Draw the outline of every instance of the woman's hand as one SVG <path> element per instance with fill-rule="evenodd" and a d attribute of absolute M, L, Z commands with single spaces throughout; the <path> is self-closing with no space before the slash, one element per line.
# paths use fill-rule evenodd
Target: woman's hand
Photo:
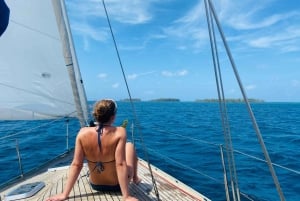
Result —
<path fill-rule="evenodd" d="M 124 200 L 127 201 L 137 201 L 139 200 L 133 197 L 129 196 Z"/>
<path fill-rule="evenodd" d="M 61 193 L 61 194 L 56 195 L 51 197 L 45 200 L 48 201 L 62 201 L 66 199 L 67 199 L 67 195 L 66 197 L 65 195 Z"/>

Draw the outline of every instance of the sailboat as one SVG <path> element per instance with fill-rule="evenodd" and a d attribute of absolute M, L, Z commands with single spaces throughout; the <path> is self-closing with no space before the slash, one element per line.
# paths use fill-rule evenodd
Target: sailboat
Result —
<path fill-rule="evenodd" d="M 26 1 L 7 1 L 10 12 L 10 19 L 7 29 L 0 38 L 0 58 L 1 74 L 0 90 L 5 96 L 1 97 L 0 120 L 33 120 L 71 118 L 78 118 L 81 127 L 87 126 L 90 118 L 87 100 L 74 45 L 64 2 L 63 0 L 28 0 Z M 18 179 L 11 180 L 0 189 L 1 200 L 43 200 L 52 195 L 62 192 L 67 177 L 68 165 L 72 159 L 73 150 L 71 149 L 31 172 L 26 174 L 22 174 Z M 204 193 L 200 193 L 158 168 L 152 165 L 147 160 L 139 159 L 139 173 L 142 177 L 143 183 L 130 185 L 130 192 L 140 200 L 210 200 Z M 222 118 L 222 123 L 225 135 L 225 147 L 228 161 L 230 180 L 227 182 L 227 171 L 224 167 L 224 182 L 227 200 L 241 200 L 236 174 L 227 116 L 226 109 L 221 82 L 217 82 Z M 88 184 L 87 168 L 85 165 L 70 195 L 68 200 L 122 200 L 121 193 L 98 192 L 93 191 Z M 211 21 L 215 19 L 220 30 L 220 26 L 210 0 L 205 0 L 210 36 L 215 63 L 217 64 L 217 50 L 215 46 L 214 30 Z M 285 200 L 263 142 L 260 140 L 262 146 L 279 194 L 280 199 Z M 246 96 L 241 85 L 242 93 L 251 115 L 259 139 L 261 139 L 259 131 Z M 225 43 L 226 49 L 232 62 L 235 67 L 228 48 Z M 218 66 L 216 66 L 216 74 L 218 74 Z"/>

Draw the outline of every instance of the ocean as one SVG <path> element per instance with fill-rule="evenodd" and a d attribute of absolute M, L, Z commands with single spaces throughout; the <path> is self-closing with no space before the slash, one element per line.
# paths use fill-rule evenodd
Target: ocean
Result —
<path fill-rule="evenodd" d="M 127 128 L 128 140 L 135 142 L 139 157 L 149 159 L 151 163 L 213 200 L 219 201 L 226 200 L 223 179 L 223 170 L 220 149 L 224 143 L 224 139 L 218 103 L 178 102 L 143 102 L 134 102 L 133 106 L 128 102 L 118 102 L 118 112 L 115 125 L 120 125 L 126 118 L 129 122 Z M 79 129 L 79 124 L 77 120 L 64 118 L 59 120 L 25 121 L 0 121 L 0 180 L 1 184 L 21 174 L 17 157 L 16 144 L 18 145 L 22 163 L 22 169 L 24 173 L 49 160 L 69 148 L 74 146 L 75 137 Z M 251 106 L 264 140 L 286 200 L 295 201 L 300 199 L 300 112 L 300 103 L 252 103 Z M 280 200 L 270 173 L 257 137 L 244 104 L 240 103 L 229 103 L 227 108 L 233 147 L 238 182 L 238 186 L 242 194 L 242 200 L 246 200 L 244 196 L 260 201 Z"/>

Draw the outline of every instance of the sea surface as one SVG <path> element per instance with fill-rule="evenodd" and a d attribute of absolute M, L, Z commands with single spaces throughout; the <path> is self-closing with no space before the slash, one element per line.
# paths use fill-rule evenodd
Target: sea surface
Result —
<path fill-rule="evenodd" d="M 128 102 L 118 102 L 118 112 L 115 125 L 120 125 L 126 118 L 129 122 L 127 128 L 128 140 L 135 141 L 139 157 L 150 160 L 150 162 L 211 199 L 217 201 L 226 200 L 224 187 L 223 170 L 221 158 L 220 147 L 225 147 L 224 138 L 219 107 L 218 103 L 176 102 L 136 102 L 132 105 Z M 68 149 L 74 146 L 75 137 L 79 129 L 79 125 L 76 119 L 63 118 L 58 120 L 26 121 L 0 121 L 0 180 L 1 184 L 21 174 L 17 156 L 16 145 L 18 145 L 22 163 L 22 171 L 26 173 Z M 300 103 L 252 103 L 251 106 L 261 133 L 286 200 L 293 201 L 300 200 Z M 245 105 L 241 103 L 232 103 L 227 105 L 228 116 L 238 182 L 238 186 L 242 194 L 241 198 L 245 201 L 244 195 L 254 200 L 268 201 L 275 200 L 280 200 L 277 191 L 260 145 Z M 224 154 L 226 164 L 226 153 Z"/>

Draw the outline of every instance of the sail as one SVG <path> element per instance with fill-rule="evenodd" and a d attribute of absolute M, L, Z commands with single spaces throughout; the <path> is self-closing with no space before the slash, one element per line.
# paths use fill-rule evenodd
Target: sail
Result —
<path fill-rule="evenodd" d="M 75 102 L 77 98 L 81 103 L 85 98 L 84 90 L 80 89 L 78 93 L 74 93 L 70 79 L 68 65 L 65 61 L 63 52 L 66 48 L 62 42 L 57 23 L 53 5 L 51 0 L 28 0 L 24 1 L 8 1 L 6 2 L 10 10 L 10 17 L 8 26 L 6 30 L 0 38 L 0 102 L 0 120 L 7 120 L 46 119 L 68 116 L 72 117 L 83 111 L 77 111 L 78 107 Z M 82 82 L 77 68 L 75 68 L 73 86 L 77 88 Z M 70 55 L 70 60 L 73 60 L 74 55 Z M 75 98 L 73 94 L 80 96 Z M 65 39 L 70 40 L 68 35 Z M 56 3 L 61 1 L 55 0 Z"/>

